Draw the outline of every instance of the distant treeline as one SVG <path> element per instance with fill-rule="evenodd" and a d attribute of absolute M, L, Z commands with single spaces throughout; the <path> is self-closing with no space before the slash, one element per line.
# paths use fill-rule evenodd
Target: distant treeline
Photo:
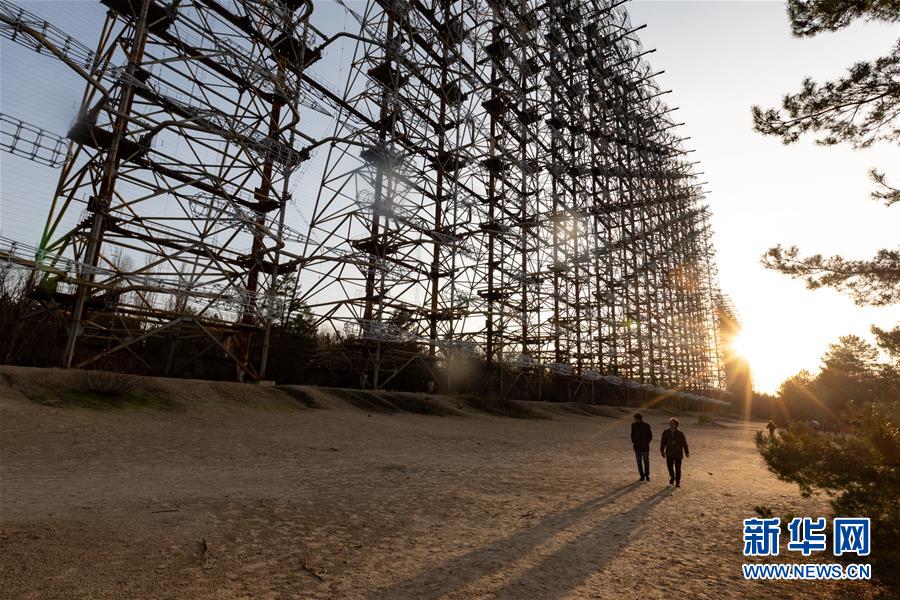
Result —
<path fill-rule="evenodd" d="M 822 358 L 822 369 L 814 375 L 804 370 L 785 380 L 775 395 L 753 394 L 751 413 L 754 418 L 773 419 L 782 426 L 794 421 L 817 421 L 823 428 L 840 429 L 864 406 L 870 403 L 889 403 L 900 399 L 900 338 L 897 331 L 884 331 L 874 328 L 878 345 L 874 345 L 855 335 L 844 336 L 830 346 Z"/>

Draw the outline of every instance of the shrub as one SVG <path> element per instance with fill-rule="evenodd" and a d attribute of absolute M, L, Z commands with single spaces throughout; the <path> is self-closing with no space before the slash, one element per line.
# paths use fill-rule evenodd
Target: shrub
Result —
<path fill-rule="evenodd" d="M 75 390 L 102 396 L 125 398 L 137 388 L 134 378 L 124 374 L 107 371 L 80 371 L 75 380 Z"/>
<path fill-rule="evenodd" d="M 863 406 L 849 423 L 849 431 L 845 433 L 818 432 L 806 426 L 796 424 L 773 439 L 759 431 L 756 436 L 756 445 L 771 471 L 783 480 L 798 483 L 802 495 L 807 497 L 815 491 L 823 491 L 830 497 L 835 516 L 868 517 L 872 520 L 872 561 L 880 578 L 895 585 L 900 583 L 900 574 L 895 567 L 900 561 L 900 437 L 900 403 L 871 403 Z"/>

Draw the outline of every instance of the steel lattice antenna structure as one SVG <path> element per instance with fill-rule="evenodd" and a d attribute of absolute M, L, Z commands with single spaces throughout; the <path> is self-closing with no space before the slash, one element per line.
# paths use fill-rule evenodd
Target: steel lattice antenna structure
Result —
<path fill-rule="evenodd" d="M 310 223 L 304 298 L 323 322 L 370 345 L 376 380 L 384 352 L 416 342 L 439 360 L 460 352 L 482 356 L 486 362 L 590 378 L 623 378 L 654 386 L 712 390 L 723 383 L 714 309 L 718 291 L 704 197 L 666 107 L 625 11 L 609 2 L 556 0 L 544 3 L 513 0 L 445 2 L 387 0 L 369 3 L 362 15 L 348 9 L 360 23 L 358 43 L 318 199 Z"/>
<path fill-rule="evenodd" d="M 370 0 L 359 13 L 356 4 L 342 4 L 359 29 L 327 38 L 310 21 L 313 5 L 292 0 L 101 0 L 111 10 L 95 50 L 4 0 L 0 0 L 2 36 L 60 59 L 87 80 L 83 105 L 66 153 L 60 137 L 3 114 L 1 148 L 51 166 L 62 163 L 59 186 L 43 237 L 30 262 L 10 250 L 6 255 L 39 274 L 38 296 L 61 309 L 71 324 L 66 364 L 85 365 L 116 351 L 138 352 L 138 342 L 158 334 L 177 340 L 202 335 L 234 360 L 242 377 L 262 377 L 272 322 L 299 303 L 309 308 L 319 329 L 335 334 L 366 385 L 381 386 L 414 360 L 439 367 L 454 359 L 478 360 L 495 370 L 694 391 L 722 389 L 724 382 L 717 330 L 718 286 L 704 196 L 660 90 L 621 2 L 605 0 Z M 298 168 L 321 145 L 328 155 L 303 234 L 285 224 L 285 209 Z M 306 69 L 341 35 L 356 44 L 342 92 Z M 337 111 L 333 136 L 316 140 L 302 132 L 301 110 Z M 61 231 L 64 213 L 87 208 L 76 228 Z"/>
<path fill-rule="evenodd" d="M 71 145 L 61 170 L 55 198 L 34 260 L 43 276 L 39 286 L 46 302 L 66 305 L 67 293 L 73 301 L 68 309 L 71 328 L 64 364 L 83 366 L 161 333 L 205 337 L 234 360 L 241 376 L 256 377 L 265 367 L 265 343 L 261 357 L 251 357 L 250 333 L 268 329 L 280 309 L 279 276 L 291 270 L 291 256 L 284 247 L 284 212 L 290 175 L 309 155 L 298 143 L 310 143 L 299 131 L 302 72 L 318 55 L 308 47 L 310 2 L 273 0 L 221 3 L 214 1 L 101 0 L 109 10 L 98 45 L 93 51 L 54 27 L 4 0 L 0 6 L 4 36 L 64 61 L 87 81 L 79 118 L 68 135 Z M 65 214 L 86 207 L 81 220 L 72 230 L 59 228 Z"/>

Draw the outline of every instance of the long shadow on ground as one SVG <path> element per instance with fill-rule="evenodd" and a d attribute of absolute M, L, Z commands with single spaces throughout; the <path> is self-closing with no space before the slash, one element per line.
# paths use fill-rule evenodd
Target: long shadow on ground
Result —
<path fill-rule="evenodd" d="M 630 533 L 640 526 L 643 519 L 659 503 L 672 493 L 672 488 L 665 488 L 636 505 L 626 512 L 612 515 L 589 529 L 551 555 L 546 557 L 518 578 L 494 594 L 494 598 L 563 598 L 617 556 L 623 548 Z"/>
<path fill-rule="evenodd" d="M 620 487 L 606 496 L 589 500 L 579 505 L 549 517 L 533 528 L 526 529 L 438 565 L 400 582 L 369 594 L 369 600 L 383 600 L 410 597 L 414 597 L 420 600 L 435 599 L 462 587 L 468 582 L 502 569 L 540 544 L 570 527 L 600 508 L 614 502 L 642 485 L 639 481 Z M 638 509 L 648 510 L 666 495 L 664 491 L 648 499 L 623 515 L 616 516 L 628 522 L 631 516 L 639 517 Z M 441 576 L 451 571 L 455 576 L 452 583 L 440 582 Z M 596 569 L 598 564 L 595 560 L 591 569 Z M 588 534 L 599 529 L 602 525 L 591 530 Z M 590 543 L 597 543 L 592 536 Z M 578 583 L 570 582 L 569 587 Z M 582 545 L 591 545 L 586 542 Z"/>

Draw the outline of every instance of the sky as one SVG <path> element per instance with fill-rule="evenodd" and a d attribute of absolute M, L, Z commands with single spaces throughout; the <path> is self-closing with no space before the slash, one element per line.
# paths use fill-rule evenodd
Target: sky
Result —
<path fill-rule="evenodd" d="M 750 362 L 757 390 L 769 392 L 800 369 L 818 370 L 821 355 L 839 336 L 853 333 L 871 338 L 869 326 L 891 327 L 900 320 L 900 308 L 858 308 L 848 298 L 830 290 L 806 291 L 804 284 L 762 268 L 760 256 L 774 244 L 796 244 L 809 253 L 839 253 L 856 259 L 871 256 L 878 248 L 895 247 L 900 236 L 900 210 L 887 208 L 869 199 L 868 168 L 877 167 L 895 181 L 900 180 L 900 154 L 887 144 L 859 152 L 846 146 L 820 147 L 810 138 L 789 146 L 752 131 L 750 105 L 777 106 L 783 94 L 797 90 L 804 75 L 823 80 L 840 76 L 852 62 L 886 54 L 898 36 L 898 26 L 859 23 L 839 32 L 799 40 L 791 35 L 783 2 L 713 2 L 636 0 L 626 4 L 634 24 L 648 24 L 639 34 L 645 48 L 658 49 L 647 58 L 656 70 L 666 70 L 658 79 L 662 89 L 672 89 L 667 104 L 680 107 L 675 115 L 686 124 L 679 130 L 698 161 L 711 209 L 721 287 L 732 299 L 744 327 L 740 347 Z M 2 40 L 0 48 L 0 110 L 63 135 L 72 123 L 84 86 L 63 64 Z M 39 236 L 56 181 L 55 171 L 0 152 L 0 236 L 33 244 Z M 94 45 L 104 12 L 100 2 L 80 0 L 18 0 L 23 7 L 51 21 L 90 46 Z M 315 7 L 319 25 L 328 20 L 327 31 L 344 28 L 345 14 L 334 2 L 319 1 Z M 334 48 L 317 69 L 340 80 L 341 49 Z M 311 123 L 311 132 L 326 134 L 331 125 L 324 119 Z"/>
<path fill-rule="evenodd" d="M 866 173 L 872 166 L 887 172 L 890 180 L 900 181 L 900 152 L 886 144 L 860 152 L 845 145 L 826 147 L 815 145 L 813 137 L 786 146 L 778 139 L 753 132 L 750 106 L 777 107 L 783 94 L 796 91 L 806 75 L 821 81 L 841 76 L 852 63 L 888 54 L 900 31 L 896 25 L 857 23 L 844 30 L 809 38 L 794 38 L 791 33 L 783 2 L 666 2 L 638 0 L 627 5 L 634 24 L 648 24 L 639 34 L 644 47 L 658 50 L 648 58 L 656 70 L 666 70 L 658 79 L 662 89 L 673 89 L 666 102 L 680 108 L 675 114 L 699 164 L 712 212 L 721 288 L 732 298 L 744 328 L 740 345 L 750 364 L 757 390 L 773 392 L 783 380 L 801 369 L 818 370 L 821 356 L 839 336 L 854 333 L 871 339 L 870 325 L 890 327 L 900 321 L 899 307 L 859 308 L 847 297 L 832 290 L 808 291 L 803 283 L 762 268 L 759 257 L 774 244 L 797 245 L 807 253 L 841 254 L 849 258 L 867 258 L 880 248 L 896 248 L 900 239 L 900 209 L 889 209 L 868 198 L 872 186 Z"/>

